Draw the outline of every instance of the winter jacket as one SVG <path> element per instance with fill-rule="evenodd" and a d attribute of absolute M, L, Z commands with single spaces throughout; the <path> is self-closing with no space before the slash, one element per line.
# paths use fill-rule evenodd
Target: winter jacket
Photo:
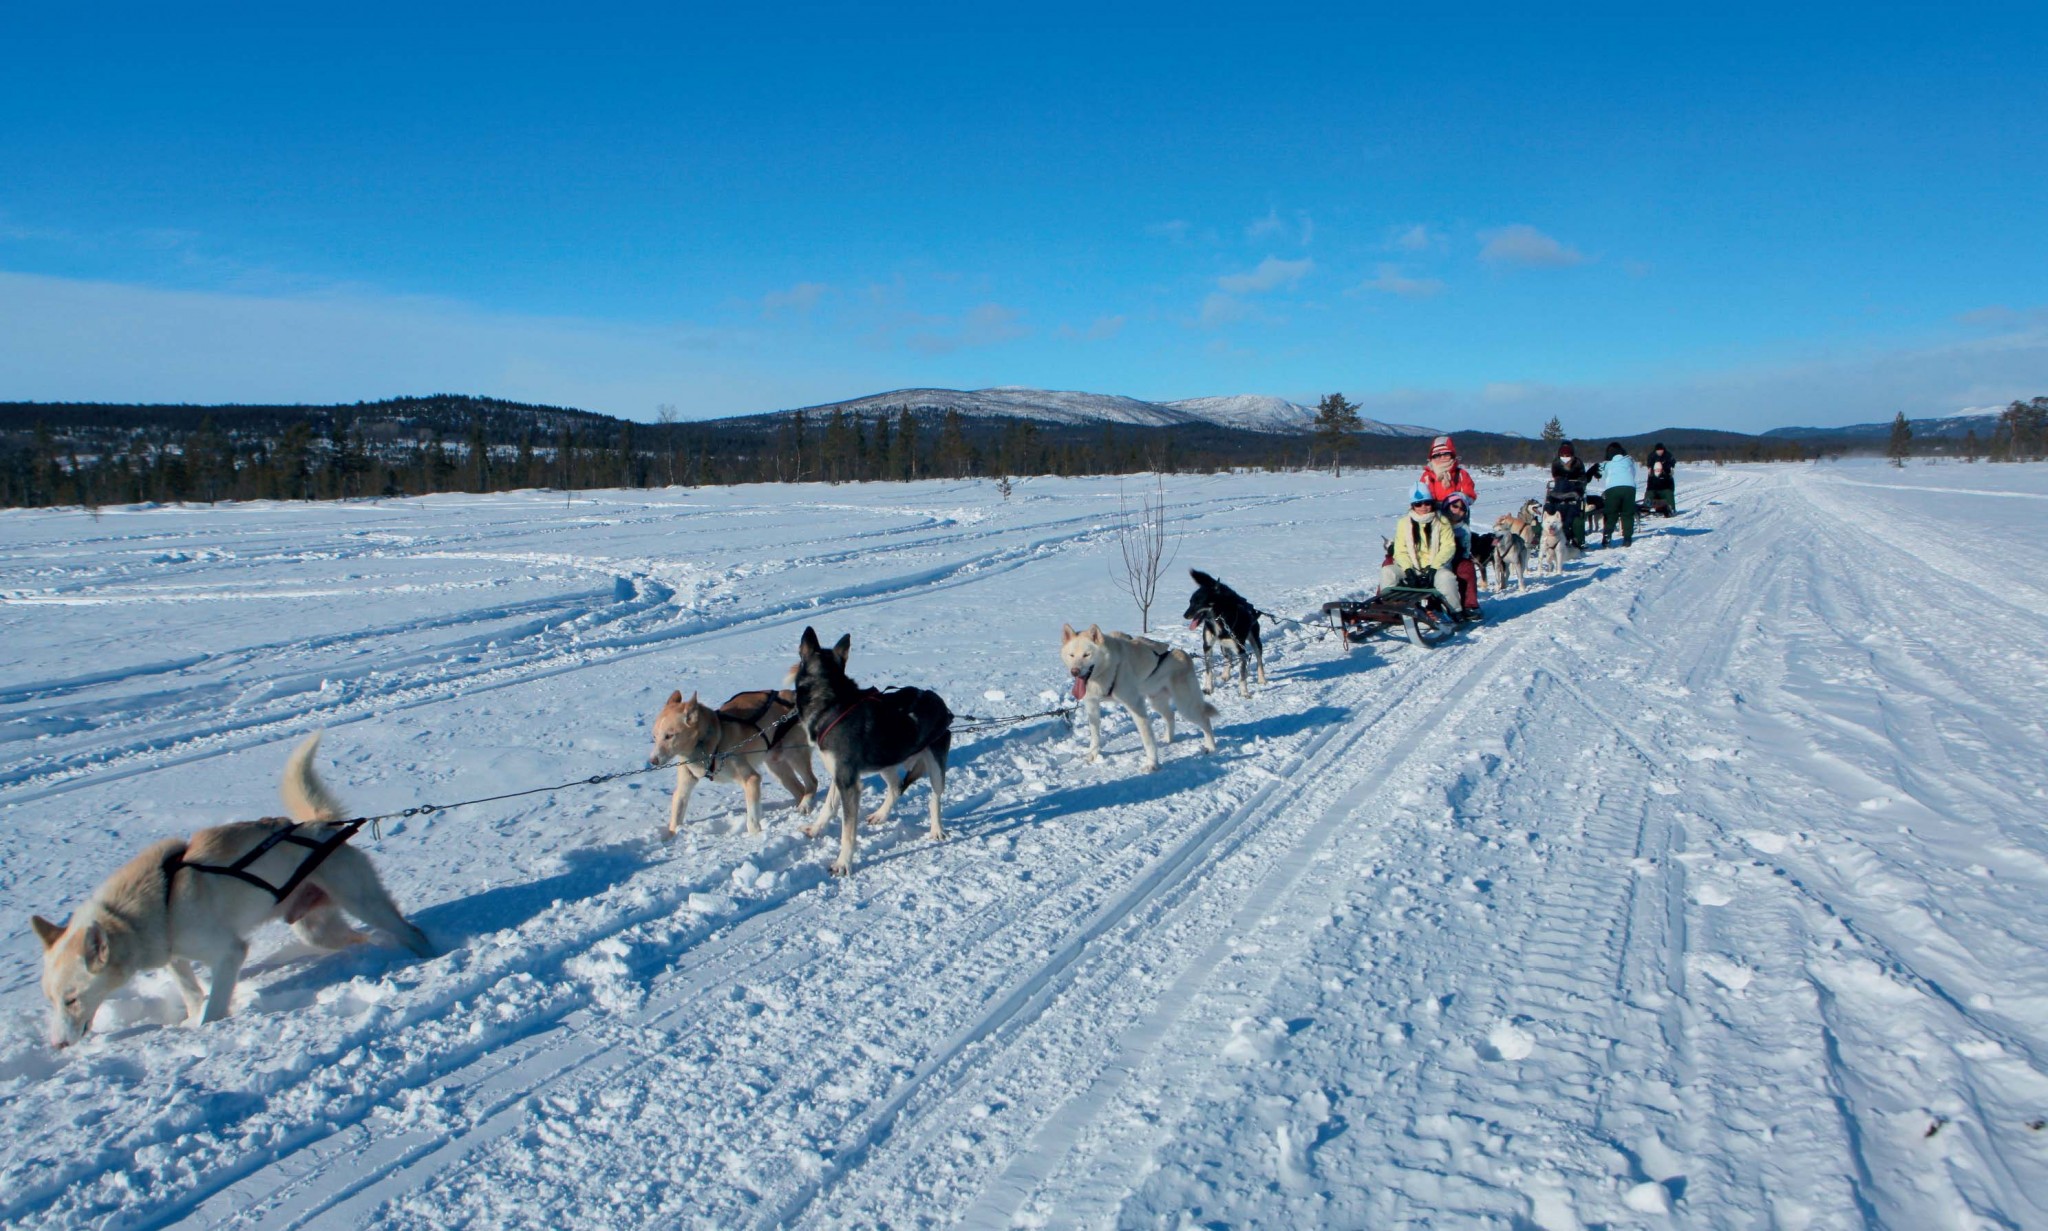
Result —
<path fill-rule="evenodd" d="M 1602 472 L 1605 488 L 1627 487 L 1632 489 L 1639 486 L 1637 468 L 1633 459 L 1625 454 L 1619 454 L 1602 462 Z"/>
<path fill-rule="evenodd" d="M 1418 480 L 1418 487 L 1428 489 L 1431 498 L 1440 504 L 1454 492 L 1462 492 L 1469 503 L 1476 502 L 1476 486 L 1469 472 L 1454 462 L 1447 478 L 1439 479 L 1433 470 L 1425 468 Z"/>
<path fill-rule="evenodd" d="M 1644 468 L 1646 483 L 1653 487 L 1669 487 L 1675 484 L 1675 459 L 1670 453 L 1668 449 L 1652 451 L 1647 457 Z M 1661 462 L 1663 471 L 1660 476 L 1656 471 Z"/>
<path fill-rule="evenodd" d="M 1402 517 L 1394 535 L 1393 563 L 1403 571 L 1434 569 L 1448 565 L 1455 555 L 1457 542 L 1453 525 L 1441 514 L 1435 514 L 1419 522 L 1411 515 Z"/>
<path fill-rule="evenodd" d="M 1562 492 L 1569 488 L 1580 492 L 1584 491 L 1589 477 L 1584 461 L 1576 457 L 1570 458 L 1570 464 L 1566 465 L 1564 458 L 1560 457 L 1553 460 L 1551 466 L 1553 490 Z"/>

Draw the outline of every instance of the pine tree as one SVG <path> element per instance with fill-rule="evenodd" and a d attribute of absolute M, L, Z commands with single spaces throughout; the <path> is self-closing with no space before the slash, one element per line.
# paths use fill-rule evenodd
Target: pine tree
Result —
<path fill-rule="evenodd" d="M 1339 392 L 1325 395 L 1318 404 L 1315 425 L 1316 439 L 1330 450 L 1333 466 L 1333 475 L 1341 478 L 1341 450 L 1347 435 L 1358 430 L 1361 424 L 1357 405 L 1350 402 Z"/>
<path fill-rule="evenodd" d="M 1554 415 L 1550 418 L 1541 431 L 1540 439 L 1548 446 L 1555 446 L 1563 442 L 1566 437 L 1560 418 Z"/>
<path fill-rule="evenodd" d="M 896 433 L 890 455 L 890 468 L 893 478 L 901 480 L 914 480 L 916 476 L 917 447 L 917 426 L 915 417 L 908 405 L 899 409 Z"/>
<path fill-rule="evenodd" d="M 1909 422 L 1901 410 L 1897 413 L 1891 429 L 1887 447 L 1887 454 L 1895 468 L 1903 468 L 1906 459 L 1910 454 L 1913 434 Z"/>

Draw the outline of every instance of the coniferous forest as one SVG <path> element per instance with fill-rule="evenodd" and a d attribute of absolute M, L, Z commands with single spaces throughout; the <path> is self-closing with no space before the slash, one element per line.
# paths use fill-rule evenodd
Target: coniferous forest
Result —
<path fill-rule="evenodd" d="M 1412 437 L 1354 434 L 1335 444 L 1329 434 L 1287 435 L 1200 424 L 1153 428 L 1109 423 L 1078 425 L 964 416 L 948 408 L 905 404 L 872 414 L 798 411 L 696 422 L 636 422 L 591 412 L 462 395 L 437 395 L 333 406 L 214 406 L 0 403 L 0 507 L 274 499 L 351 499 L 541 488 L 568 490 L 805 481 L 846 482 L 1010 476 L 1420 465 L 1423 443 Z M 1634 449 L 1662 440 L 1688 461 L 1784 460 L 1843 452 L 1843 442 L 1686 429 L 1668 429 L 1623 439 Z M 1464 461 L 1475 467 L 1542 462 L 1553 447 L 1542 438 L 1459 431 Z M 2048 399 L 2034 399 L 2000 417 L 2012 422 L 1982 448 L 1989 458 L 2039 455 Z M 1963 454 L 1962 443 L 1927 437 L 1918 450 Z"/>

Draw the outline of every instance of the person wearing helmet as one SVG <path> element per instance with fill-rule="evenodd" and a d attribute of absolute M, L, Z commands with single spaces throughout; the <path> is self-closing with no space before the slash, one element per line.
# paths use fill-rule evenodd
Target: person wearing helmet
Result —
<path fill-rule="evenodd" d="M 1577 457 L 1574 442 L 1560 442 L 1558 455 L 1551 464 L 1552 479 L 1544 503 L 1544 511 L 1562 513 L 1567 541 L 1582 552 L 1585 548 L 1584 499 L 1589 478 L 1585 462 Z"/>
<path fill-rule="evenodd" d="M 1469 472 L 1460 465 L 1453 440 L 1449 435 L 1437 436 L 1432 442 L 1428 463 L 1417 483 L 1428 490 L 1431 500 L 1440 503 L 1455 492 L 1463 493 L 1468 502 L 1476 502 L 1476 486 Z"/>
<path fill-rule="evenodd" d="M 1412 495 L 1408 514 L 1398 522 L 1394 532 L 1389 563 L 1382 565 L 1381 591 L 1399 586 L 1434 590 L 1443 598 L 1446 608 L 1455 614 L 1462 610 L 1459 581 L 1452 566 L 1457 552 L 1457 535 L 1453 524 L 1439 512 L 1437 504 L 1426 485 L 1418 483 Z"/>
<path fill-rule="evenodd" d="M 1454 492 L 1442 501 L 1444 517 L 1452 524 L 1456 546 L 1451 568 L 1458 580 L 1461 599 L 1459 615 L 1474 620 L 1482 618 L 1478 602 L 1478 588 L 1477 565 L 1471 550 L 1471 531 L 1469 527 L 1470 502 L 1462 492 Z"/>

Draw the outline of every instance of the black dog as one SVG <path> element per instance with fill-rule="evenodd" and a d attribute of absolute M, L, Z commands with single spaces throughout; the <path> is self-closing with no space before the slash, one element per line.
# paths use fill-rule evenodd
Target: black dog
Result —
<path fill-rule="evenodd" d="M 1211 651 L 1213 645 L 1224 653 L 1226 676 L 1229 670 L 1231 653 L 1236 653 L 1241 695 L 1250 696 L 1248 653 L 1256 656 L 1259 682 L 1263 687 L 1267 682 L 1263 661 L 1263 649 L 1259 610 L 1228 586 L 1204 572 L 1191 569 L 1189 573 L 1198 586 L 1183 617 L 1202 632 L 1204 663 L 1209 691 L 1214 692 L 1215 680 Z"/>
<path fill-rule="evenodd" d="M 905 788 L 922 774 L 931 780 L 930 838 L 942 841 L 941 802 L 950 743 L 951 710 L 937 694 L 916 687 L 883 691 L 860 688 L 844 671 L 852 640 L 846 635 L 829 651 L 822 648 L 813 629 L 807 627 L 802 634 L 793 682 L 798 712 L 836 790 L 842 821 L 840 857 L 830 868 L 834 875 L 848 875 L 853 867 L 859 811 L 860 774 L 877 771 L 884 779 L 887 794 L 880 808 L 867 818 L 872 825 L 886 819 Z M 806 837 L 816 837 L 829 821 L 829 813 L 802 830 Z"/>
<path fill-rule="evenodd" d="M 1489 579 L 1496 566 L 1498 534 L 1492 532 L 1475 532 L 1470 535 L 1470 555 L 1475 565 L 1476 579 L 1479 586 L 1498 590 L 1505 578 Z"/>

